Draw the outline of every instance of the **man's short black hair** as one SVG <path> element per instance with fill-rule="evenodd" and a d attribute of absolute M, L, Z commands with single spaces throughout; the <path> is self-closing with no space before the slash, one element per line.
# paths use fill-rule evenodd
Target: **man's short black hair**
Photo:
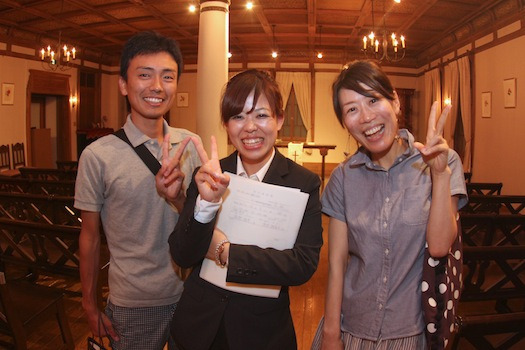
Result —
<path fill-rule="evenodd" d="M 127 71 L 131 60 L 138 55 L 153 54 L 161 52 L 166 52 L 170 54 L 176 62 L 178 67 L 177 76 L 178 80 L 183 70 L 183 61 L 181 52 L 178 43 L 175 39 L 167 37 L 153 31 L 143 31 L 145 32 L 140 32 L 128 39 L 124 46 L 121 57 L 120 68 L 120 76 L 127 82 Z"/>

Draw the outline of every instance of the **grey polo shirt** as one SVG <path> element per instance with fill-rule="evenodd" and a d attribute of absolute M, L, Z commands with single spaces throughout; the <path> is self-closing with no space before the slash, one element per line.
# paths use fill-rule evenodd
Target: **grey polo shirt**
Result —
<path fill-rule="evenodd" d="M 388 171 L 373 163 L 362 149 L 335 169 L 322 196 L 322 212 L 347 224 L 348 230 L 349 263 L 345 275 L 342 308 L 342 330 L 348 332 L 357 337 L 371 340 L 396 338 L 412 336 L 423 332 L 424 326 L 421 305 L 421 284 L 426 231 L 431 199 L 431 182 L 430 169 L 424 162 L 418 150 L 413 147 L 414 137 L 406 130 L 400 130 L 399 135 L 408 141 L 409 146 Z M 459 208 L 466 204 L 466 190 L 461 162 L 456 152 L 451 149 L 448 163 L 452 173 L 450 195 L 459 195 Z"/>
<path fill-rule="evenodd" d="M 115 305 L 127 307 L 139 307 L 167 305 L 177 302 L 183 289 L 183 283 L 178 278 L 174 271 L 169 251 L 168 238 L 173 230 L 178 218 L 178 213 L 163 199 L 156 192 L 154 176 L 143 162 L 129 145 L 114 135 L 108 135 L 90 144 L 82 153 L 79 162 L 75 194 L 75 207 L 86 211 L 99 212 L 111 255 L 110 260 L 109 277 L 110 299 Z M 142 133 L 129 118 L 123 127 L 130 141 L 134 145 L 145 143 L 147 147 L 158 160 L 162 160 L 162 145 Z M 183 155 L 181 169 L 185 173 L 184 190 L 188 187 L 193 171 L 201 163 L 193 145 L 190 141 Z M 187 130 L 171 128 L 164 122 L 164 133 L 170 133 L 170 158 L 179 144 L 187 135 L 197 136 Z"/>

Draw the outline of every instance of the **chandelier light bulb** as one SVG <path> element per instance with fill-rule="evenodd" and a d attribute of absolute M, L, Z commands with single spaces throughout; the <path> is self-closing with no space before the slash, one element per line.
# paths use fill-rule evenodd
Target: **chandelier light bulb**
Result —
<path fill-rule="evenodd" d="M 317 57 L 317 58 L 322 59 L 323 57 L 323 56 L 322 52 L 318 52 Z"/>
<path fill-rule="evenodd" d="M 272 52 L 272 57 L 275 58 L 279 57 L 278 56 L 278 53 L 275 51 Z"/>
<path fill-rule="evenodd" d="M 402 35 L 398 37 L 396 33 L 387 31 L 385 22 L 385 18 L 388 13 L 389 12 L 385 10 L 382 21 L 383 22 L 381 27 L 376 27 L 374 20 L 374 0 L 371 0 L 371 10 L 372 24 L 371 31 L 363 37 L 363 46 L 362 50 L 366 57 L 371 57 L 381 62 L 381 61 L 386 60 L 392 62 L 397 62 L 402 60 L 405 56 L 406 40 L 404 36 Z M 379 30 L 379 35 L 375 34 L 374 30 Z M 395 0 L 396 3 L 400 3 L 400 0 Z"/>

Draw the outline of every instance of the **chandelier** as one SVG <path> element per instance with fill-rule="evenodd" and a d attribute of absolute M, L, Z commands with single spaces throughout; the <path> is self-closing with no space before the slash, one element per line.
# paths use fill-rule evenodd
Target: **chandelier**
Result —
<path fill-rule="evenodd" d="M 371 1 L 372 25 L 372 31 L 363 37 L 363 46 L 362 50 L 366 57 L 372 57 L 379 61 L 386 60 L 392 62 L 396 62 L 400 61 L 405 57 L 406 43 L 404 35 L 400 35 L 398 40 L 397 36 L 393 31 L 389 36 L 386 27 L 385 20 L 386 14 L 384 14 L 383 21 L 383 27 L 380 31 L 380 33 L 375 33 L 374 12 L 374 0 Z"/>
<path fill-rule="evenodd" d="M 66 70 L 71 68 L 70 62 L 76 59 L 77 51 L 75 47 L 61 42 L 61 32 L 59 32 L 59 37 L 57 46 L 47 45 L 47 47 L 42 47 L 40 51 L 40 57 L 43 63 L 44 67 L 50 70 L 56 71 L 57 70 Z"/>

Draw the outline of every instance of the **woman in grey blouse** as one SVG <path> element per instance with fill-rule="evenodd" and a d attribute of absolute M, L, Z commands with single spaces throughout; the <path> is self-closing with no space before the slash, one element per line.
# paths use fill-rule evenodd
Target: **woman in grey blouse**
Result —
<path fill-rule="evenodd" d="M 427 241 L 431 256 L 441 257 L 446 255 L 457 234 L 456 216 L 459 208 L 467 202 L 462 165 L 458 154 L 449 148 L 443 136 L 443 127 L 451 106 L 444 107 L 441 117 L 437 116 L 438 102 L 434 103 L 430 113 L 426 144 L 416 142 L 409 131 L 398 127 L 397 116 L 400 112 L 400 101 L 388 78 L 378 65 L 370 61 L 355 61 L 342 71 L 333 85 L 333 104 L 338 120 L 360 144 L 359 150 L 335 169 L 322 196 L 323 212 L 329 216 L 329 269 L 324 321 L 313 348 L 334 349 L 425 349 L 424 323 L 421 306 L 421 282 L 424 249 Z"/>

